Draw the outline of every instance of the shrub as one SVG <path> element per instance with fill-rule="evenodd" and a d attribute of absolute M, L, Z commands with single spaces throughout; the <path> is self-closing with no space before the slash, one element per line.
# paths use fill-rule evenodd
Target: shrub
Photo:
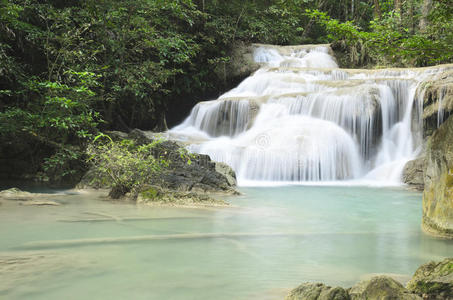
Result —
<path fill-rule="evenodd" d="M 116 143 L 106 135 L 102 134 L 95 138 L 93 143 L 89 145 L 87 149 L 88 156 L 88 162 L 91 163 L 97 176 L 93 179 L 95 184 L 105 185 L 106 182 L 112 187 L 109 196 L 115 199 L 119 198 L 130 192 L 135 199 L 142 187 L 147 184 L 151 184 L 156 180 L 158 174 L 163 168 L 168 167 L 168 161 L 161 157 L 157 157 L 153 154 L 156 153 L 155 148 L 162 141 L 156 140 L 150 144 L 136 145 L 132 140 L 123 140 Z"/>

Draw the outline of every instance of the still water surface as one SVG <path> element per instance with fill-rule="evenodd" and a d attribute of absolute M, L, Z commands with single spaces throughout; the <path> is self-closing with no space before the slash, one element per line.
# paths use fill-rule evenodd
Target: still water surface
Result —
<path fill-rule="evenodd" d="M 305 281 L 322 281 L 331 285 L 349 286 L 373 273 L 390 273 L 405 281 L 419 265 L 430 260 L 438 260 L 453 254 L 453 242 L 425 236 L 420 229 L 421 215 L 421 194 L 397 188 L 302 186 L 241 188 L 242 196 L 227 198 L 235 207 L 207 209 L 155 208 L 103 201 L 94 193 L 56 196 L 55 200 L 65 204 L 57 207 L 0 206 L 0 299 L 11 299 L 269 299 L 282 299 L 289 289 Z"/>

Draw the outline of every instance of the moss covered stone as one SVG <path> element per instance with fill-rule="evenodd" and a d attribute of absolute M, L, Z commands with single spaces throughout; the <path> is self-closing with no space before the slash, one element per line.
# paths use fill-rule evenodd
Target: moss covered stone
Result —
<path fill-rule="evenodd" d="M 391 278 L 387 276 L 377 276 L 368 280 L 360 282 L 351 288 L 349 292 L 350 298 L 352 300 L 400 300 L 421 299 L 420 297 L 414 294 L 409 294 L 402 284 Z"/>
<path fill-rule="evenodd" d="M 299 286 L 291 291 L 284 300 L 350 300 L 349 296 L 345 289 L 338 287 L 333 288 L 325 285 L 321 283 L 304 283 Z"/>
<path fill-rule="evenodd" d="M 144 199 L 157 199 L 159 195 L 158 189 L 150 187 L 140 193 L 141 197 Z"/>
<path fill-rule="evenodd" d="M 428 140 L 426 160 L 425 181 L 425 190 L 423 196 L 423 228 L 428 232 L 442 237 L 453 238 L 453 119 L 451 116 L 447 121 L 442 124 Z"/>
<path fill-rule="evenodd" d="M 407 287 L 411 292 L 421 295 L 425 295 L 425 298 L 432 299 L 453 299 L 453 258 L 448 258 L 440 262 L 430 262 L 419 267 L 415 273 L 412 279 L 408 284 Z"/>
<path fill-rule="evenodd" d="M 182 206 L 228 206 L 228 203 L 222 200 L 217 199 L 210 195 L 209 194 L 192 192 L 184 192 L 172 190 L 167 189 L 156 186 L 145 186 L 139 193 L 137 197 L 137 203 L 152 205 L 159 205 Z"/>

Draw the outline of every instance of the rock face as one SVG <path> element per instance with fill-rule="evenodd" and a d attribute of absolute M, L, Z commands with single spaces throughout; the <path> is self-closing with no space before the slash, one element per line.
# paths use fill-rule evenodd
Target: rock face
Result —
<path fill-rule="evenodd" d="M 423 194 L 423 228 L 430 233 L 444 237 L 453 238 L 453 118 L 448 118 L 448 120 L 441 125 L 428 140 L 426 160 L 425 181 L 425 190 Z"/>
<path fill-rule="evenodd" d="M 321 283 L 304 283 L 294 289 L 286 296 L 285 300 L 350 300 L 348 293 L 343 288 L 339 287 L 332 288 Z"/>
<path fill-rule="evenodd" d="M 442 123 L 452 114 L 453 110 L 453 69 L 439 74 L 433 78 L 431 78 L 421 84 L 419 94 L 421 93 L 423 97 L 423 133 L 424 137 L 429 137 L 438 127 Z"/>
<path fill-rule="evenodd" d="M 181 148 L 185 146 L 173 141 L 164 141 L 156 146 L 154 155 L 165 159 L 169 161 L 169 166 L 156 178 L 155 182 L 160 188 L 177 192 L 210 193 L 219 193 L 236 194 L 236 178 L 233 170 L 225 164 L 212 161 L 208 155 L 191 154 L 187 157 L 181 154 Z M 160 137 L 156 134 L 135 129 L 127 135 L 123 133 L 116 132 L 108 133 L 113 139 L 131 139 L 140 144 L 147 144 Z M 93 171 L 89 171 L 84 177 L 78 187 L 83 188 L 91 187 L 100 188 L 100 186 L 92 186 L 91 181 L 96 175 Z"/>
<path fill-rule="evenodd" d="M 233 48 L 232 52 L 228 54 L 230 58 L 228 61 L 222 61 L 217 63 L 215 70 L 216 75 L 223 80 L 225 86 L 231 87 L 235 85 L 255 71 L 259 69 L 260 65 L 254 61 L 253 55 L 255 47 L 253 45 L 241 43 L 237 43 Z"/>
<path fill-rule="evenodd" d="M 425 157 L 423 156 L 418 158 L 414 160 L 409 161 L 405 166 L 403 170 L 403 182 L 413 187 L 418 190 L 423 191 L 424 187 L 424 173 L 425 161 Z"/>
<path fill-rule="evenodd" d="M 423 296 L 424 299 L 453 299 L 453 258 L 448 258 L 441 262 L 432 262 L 425 264 L 418 268 L 409 284 L 408 282 L 407 288 L 412 292 Z"/>
<path fill-rule="evenodd" d="M 376 276 L 369 280 L 360 282 L 354 286 L 350 289 L 349 294 L 351 300 L 400 300 L 423 299 L 418 296 L 414 294 L 409 294 L 402 284 L 391 278 L 387 276 Z"/>

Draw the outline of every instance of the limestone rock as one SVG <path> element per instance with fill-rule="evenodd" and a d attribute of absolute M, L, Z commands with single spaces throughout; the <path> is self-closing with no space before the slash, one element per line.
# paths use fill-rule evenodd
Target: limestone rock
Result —
<path fill-rule="evenodd" d="M 215 72 L 218 77 L 223 81 L 225 86 L 233 86 L 254 72 L 259 69 L 260 65 L 254 61 L 253 55 L 255 47 L 253 45 L 242 43 L 236 43 L 236 45 L 231 49 L 233 49 L 229 55 L 230 59 L 227 61 L 219 61 L 215 68 Z"/>
<path fill-rule="evenodd" d="M 17 188 L 11 188 L 6 190 L 0 191 L 0 198 L 7 200 L 26 201 L 31 199 L 32 197 L 32 193 L 26 192 L 21 190 Z"/>
<path fill-rule="evenodd" d="M 231 186 L 236 186 L 237 182 L 236 177 L 236 175 L 232 168 L 226 164 L 221 162 L 216 162 L 215 167 L 216 172 L 217 172 L 223 175 L 227 178 L 227 180 Z"/>
<path fill-rule="evenodd" d="M 418 296 L 414 294 L 409 294 L 406 290 L 402 284 L 391 278 L 386 276 L 376 276 L 369 280 L 360 282 L 351 288 L 349 292 L 350 298 L 352 300 L 410 300 L 423 299 Z"/>
<path fill-rule="evenodd" d="M 403 182 L 419 190 L 423 191 L 424 185 L 424 171 L 425 157 L 419 157 L 419 158 L 409 161 L 405 166 L 403 170 Z"/>
<path fill-rule="evenodd" d="M 61 204 L 57 202 L 53 201 L 46 201 L 30 200 L 32 201 L 27 201 L 23 203 L 22 204 L 22 205 L 29 206 L 60 206 Z"/>
<path fill-rule="evenodd" d="M 407 286 L 408 290 L 419 295 L 424 295 L 424 299 L 453 299 L 453 258 L 448 258 L 440 262 L 430 262 L 419 267 L 416 271 L 413 277 Z"/>
<path fill-rule="evenodd" d="M 294 289 L 286 296 L 285 300 L 349 300 L 348 294 L 343 288 L 339 287 L 333 287 L 327 286 L 321 283 L 304 283 Z"/>
<path fill-rule="evenodd" d="M 418 93 L 423 95 L 423 130 L 425 138 L 429 136 L 437 129 L 438 125 L 445 121 L 453 112 L 453 70 L 448 70 L 434 76 L 423 82 L 420 86 Z"/>
<path fill-rule="evenodd" d="M 48 199 L 56 196 L 52 194 L 36 193 L 32 193 L 21 190 L 17 188 L 11 188 L 6 190 L 0 191 L 0 200 L 7 200 L 12 201 L 9 203 L 14 203 L 19 205 L 32 206 L 58 206 L 62 204 Z"/>
<path fill-rule="evenodd" d="M 425 190 L 423 196 L 423 228 L 429 233 L 449 238 L 453 238 L 453 118 L 451 117 L 437 129 L 428 141 L 427 149 L 425 177 Z"/>

